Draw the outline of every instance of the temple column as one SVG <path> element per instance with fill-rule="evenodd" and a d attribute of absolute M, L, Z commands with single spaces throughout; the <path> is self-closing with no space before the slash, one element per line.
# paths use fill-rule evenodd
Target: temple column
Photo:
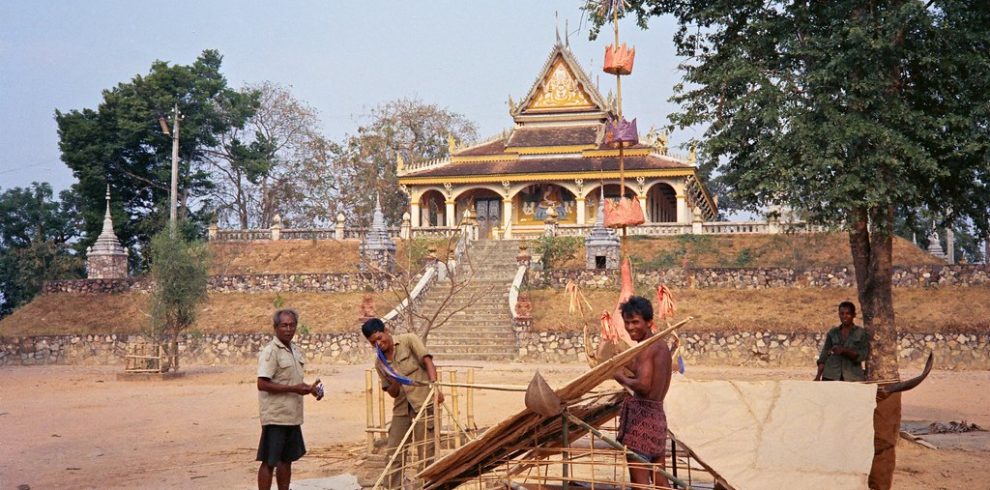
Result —
<path fill-rule="evenodd" d="M 454 200 L 447 199 L 445 202 L 445 217 L 446 227 L 456 227 L 456 218 L 454 208 L 455 204 Z"/>
<path fill-rule="evenodd" d="M 419 228 L 421 225 L 421 219 L 420 204 L 416 201 L 411 201 L 410 206 L 410 214 L 411 224 L 412 228 Z"/>
<path fill-rule="evenodd" d="M 583 197 L 576 197 L 576 221 L 577 225 L 585 225 L 586 221 L 585 198 Z"/>
<path fill-rule="evenodd" d="M 640 194 L 642 195 L 637 196 L 637 200 L 641 208 L 644 218 L 646 218 L 646 224 L 653 221 L 649 219 L 647 212 L 647 196 L 644 194 Z"/>
<path fill-rule="evenodd" d="M 676 222 L 682 224 L 691 222 L 691 217 L 689 216 L 689 212 L 686 200 L 686 196 L 682 193 L 678 193 L 676 196 Z"/>
<path fill-rule="evenodd" d="M 513 208 L 512 199 L 503 196 L 503 213 L 502 228 L 504 231 L 504 239 L 511 239 L 511 227 Z"/>

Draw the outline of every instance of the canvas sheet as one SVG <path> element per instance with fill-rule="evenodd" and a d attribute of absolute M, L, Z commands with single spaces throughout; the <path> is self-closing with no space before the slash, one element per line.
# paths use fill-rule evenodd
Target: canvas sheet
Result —
<path fill-rule="evenodd" d="M 665 402 L 670 431 L 736 490 L 763 490 L 804 488 L 865 489 L 873 455 L 873 414 L 876 391 L 875 385 L 837 382 L 789 381 L 693 381 L 675 375 Z"/>

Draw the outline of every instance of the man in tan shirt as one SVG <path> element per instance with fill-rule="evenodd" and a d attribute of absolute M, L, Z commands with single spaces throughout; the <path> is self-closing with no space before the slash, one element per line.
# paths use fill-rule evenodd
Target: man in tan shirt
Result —
<path fill-rule="evenodd" d="M 424 419 L 417 423 L 412 438 L 412 444 L 417 450 L 417 460 L 427 465 L 431 463 L 434 456 L 432 416 L 433 412 L 433 400 L 429 399 L 430 385 L 438 380 L 432 354 L 428 353 L 421 339 L 415 334 L 392 335 L 386 331 L 384 323 L 378 319 L 370 319 L 362 325 L 362 332 L 371 345 L 381 351 L 382 355 L 375 363 L 384 390 L 394 399 L 392 418 L 388 436 L 387 450 L 390 457 L 396 450 L 403 451 L 399 444 L 412 425 L 413 420 L 425 404 Z M 395 464 L 388 480 L 388 488 L 399 488 L 401 484 L 401 473 L 398 469 L 399 465 Z M 443 402 L 443 393 L 438 393 L 438 402 Z"/>
<path fill-rule="evenodd" d="M 303 419 L 303 396 L 311 394 L 319 400 L 323 397 L 323 388 L 318 379 L 312 385 L 303 382 L 305 359 L 300 349 L 292 344 L 298 321 L 298 314 L 292 309 L 282 309 L 273 314 L 275 337 L 260 353 L 257 384 L 262 432 L 256 459 L 260 464 L 257 477 L 259 490 L 270 490 L 274 474 L 279 490 L 288 490 L 291 479 L 291 463 L 303 456 L 306 451 L 301 430 Z"/>

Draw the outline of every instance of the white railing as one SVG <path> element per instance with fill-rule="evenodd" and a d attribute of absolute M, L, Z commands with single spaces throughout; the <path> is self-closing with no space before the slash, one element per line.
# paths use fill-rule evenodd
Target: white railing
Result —
<path fill-rule="evenodd" d="M 272 234 L 271 230 L 265 229 L 245 229 L 241 230 L 216 230 L 215 240 L 220 241 L 241 241 L 264 240 L 269 240 L 272 238 Z M 210 240 L 214 240 L 212 236 Z"/>
<path fill-rule="evenodd" d="M 334 228 L 317 229 L 289 229 L 281 230 L 279 236 L 279 240 L 331 240 L 336 238 L 336 232 Z"/>
<path fill-rule="evenodd" d="M 382 317 L 383 322 L 389 322 L 395 319 L 408 307 L 411 302 L 416 301 L 421 294 L 432 284 L 437 275 L 437 269 L 435 264 L 427 269 L 408 296 L 398 305 Z"/>
<path fill-rule="evenodd" d="M 403 168 L 399 173 L 401 176 L 411 172 L 420 171 L 443 166 L 448 164 L 451 161 L 446 157 L 426 161 L 405 163 Z"/>
<path fill-rule="evenodd" d="M 524 264 L 518 267 L 517 272 L 510 287 L 508 302 L 511 315 L 514 320 L 517 316 L 517 311 L 516 306 L 520 290 L 528 268 L 528 265 Z"/>
<path fill-rule="evenodd" d="M 666 236 L 688 234 L 768 234 L 791 233 L 816 233 L 829 231 L 827 227 L 800 222 L 761 222 L 757 221 L 745 222 L 726 222 L 665 223 L 649 223 L 627 228 L 627 236 Z M 243 229 L 233 230 L 211 229 L 209 233 L 209 241 L 307 240 L 362 240 L 371 228 L 364 227 L 337 227 L 333 228 L 279 229 Z M 409 232 L 412 238 L 447 238 L 456 236 L 463 231 L 463 227 L 430 227 L 412 228 Z M 588 236 L 593 225 L 560 224 L 555 227 L 555 236 L 570 237 Z M 545 233 L 545 227 L 520 227 L 512 227 L 512 237 L 517 238 L 531 238 Z M 394 239 L 403 237 L 401 227 L 387 227 L 389 236 Z"/>
<path fill-rule="evenodd" d="M 771 232 L 769 223 L 765 222 L 706 222 L 702 224 L 702 233 L 705 234 L 766 234 Z"/>
<path fill-rule="evenodd" d="M 422 276 L 410 292 L 408 297 L 404 299 L 394 308 L 381 318 L 387 323 L 397 319 L 401 313 L 428 291 L 431 286 L 438 280 L 441 280 L 451 274 L 455 274 L 459 263 L 461 263 L 464 254 L 471 239 L 471 233 L 462 233 L 459 238 L 454 250 L 453 258 L 447 264 L 437 261 L 426 268 Z"/>
<path fill-rule="evenodd" d="M 692 226 L 689 224 L 673 223 L 649 223 L 626 229 L 629 235 L 644 236 L 663 236 L 684 234 L 688 234 L 692 233 Z"/>
<path fill-rule="evenodd" d="M 366 236 L 370 229 L 369 227 L 351 227 L 347 228 L 338 226 L 333 228 L 319 228 L 283 229 L 276 227 L 268 229 L 221 229 L 211 228 L 208 233 L 208 241 L 251 241 L 270 240 L 274 241 L 281 240 L 361 240 Z M 387 231 L 390 237 L 394 239 L 401 237 L 401 227 L 388 227 Z M 456 234 L 457 228 L 443 230 L 453 230 Z M 445 236 L 452 236 L 451 232 Z"/>
<path fill-rule="evenodd" d="M 461 232 L 461 227 L 429 227 L 427 228 L 414 228 L 411 232 L 413 238 L 446 238 L 454 236 Z"/>

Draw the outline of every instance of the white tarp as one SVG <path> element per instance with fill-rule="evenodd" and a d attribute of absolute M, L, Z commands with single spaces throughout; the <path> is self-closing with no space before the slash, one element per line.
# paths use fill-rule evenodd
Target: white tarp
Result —
<path fill-rule="evenodd" d="M 730 485 L 737 490 L 757 490 L 813 488 L 846 489 L 865 489 L 873 455 L 873 415 L 876 391 L 875 385 L 837 382 L 787 381 L 693 381 L 676 375 L 664 402 L 670 431 Z"/>

